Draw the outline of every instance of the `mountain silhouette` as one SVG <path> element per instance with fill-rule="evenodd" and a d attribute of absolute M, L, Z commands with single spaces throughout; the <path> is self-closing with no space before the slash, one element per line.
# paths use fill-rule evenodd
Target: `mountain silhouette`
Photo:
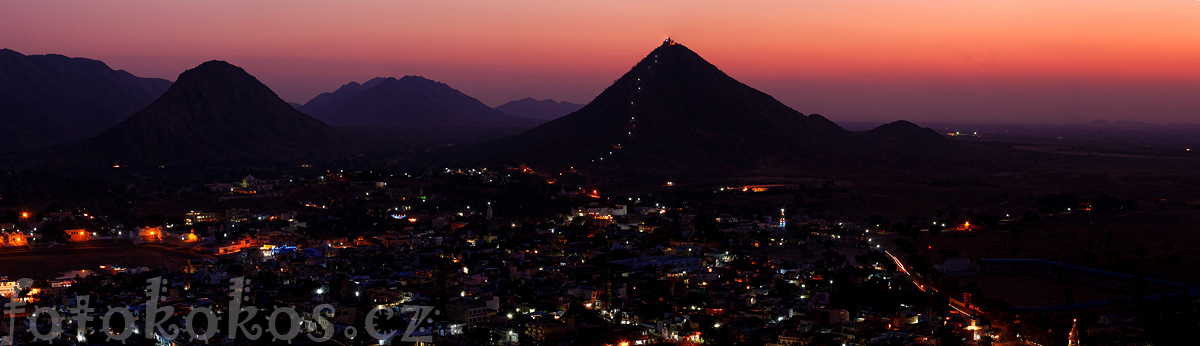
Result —
<path fill-rule="evenodd" d="M 311 115 L 328 115 L 337 111 L 339 107 L 343 106 L 355 97 L 361 94 L 366 90 L 376 86 L 388 78 L 376 77 L 362 84 L 353 81 L 339 88 L 333 92 L 329 92 L 323 93 L 315 97 L 299 108 L 303 111 Z M 331 123 L 331 119 L 323 119 L 324 122 Z"/>
<path fill-rule="evenodd" d="M 324 93 L 307 102 L 300 110 L 332 125 L 360 125 L 428 128 L 435 127 L 531 127 L 537 124 L 536 120 L 515 117 L 494 109 L 471 97 L 445 84 L 417 76 L 405 76 L 401 78 L 375 78 L 363 84 L 352 82 L 331 93 Z"/>
<path fill-rule="evenodd" d="M 667 40 L 580 110 L 517 135 L 503 138 L 474 147 L 458 149 L 449 156 L 472 162 L 498 161 L 523 162 L 539 168 L 561 169 L 605 162 L 630 167 L 666 169 L 740 169 L 756 167 L 804 152 L 861 152 L 867 145 L 860 134 L 845 130 L 820 115 L 805 115 L 790 108 L 771 97 L 732 78 L 683 45 Z"/>
<path fill-rule="evenodd" d="M 300 112 L 278 97 L 272 90 L 241 68 L 223 61 L 209 61 L 180 74 L 176 82 L 160 97 L 124 121 L 75 147 L 73 151 L 82 157 L 102 164 L 114 161 L 132 165 L 202 165 L 300 162 L 324 158 L 341 151 L 342 138 L 333 128 Z"/>
<path fill-rule="evenodd" d="M 564 101 L 559 102 L 551 99 L 541 100 L 537 100 L 527 96 L 526 98 L 514 101 L 511 101 L 496 107 L 496 109 L 510 115 L 526 118 L 544 120 L 552 120 L 576 111 L 585 106 Z"/>
<path fill-rule="evenodd" d="M 57 55 L 24 55 L 12 50 L 0 49 L 0 151 L 14 151 L 43 148 L 53 144 L 86 139 L 118 123 L 148 104 L 168 89 L 172 82 L 163 79 L 141 78 L 122 70 L 113 70 L 101 61 Z"/>
<path fill-rule="evenodd" d="M 949 139 L 931 129 L 921 127 L 911 122 L 901 120 L 879 126 L 864 133 L 864 140 L 868 145 L 864 154 L 875 156 L 883 156 L 893 158 L 898 158 L 922 156 L 936 156 L 954 153 L 957 148 Z"/>

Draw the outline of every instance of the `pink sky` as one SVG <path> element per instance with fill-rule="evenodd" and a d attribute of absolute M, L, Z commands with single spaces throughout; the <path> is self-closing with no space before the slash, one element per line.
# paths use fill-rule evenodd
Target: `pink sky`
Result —
<path fill-rule="evenodd" d="M 448 84 L 492 106 L 528 96 L 586 103 L 668 36 L 673 37 L 744 83 L 768 93 L 801 112 L 823 114 L 836 121 L 885 121 L 890 120 L 982 122 L 1085 122 L 1097 119 L 1165 122 L 1200 122 L 1200 0 L 966 0 L 604 1 L 454 1 L 450 0 L 324 1 L 42 1 L 0 1 L 0 45 L 27 54 L 53 53 L 97 59 L 140 76 L 174 79 L 180 72 L 207 60 L 218 59 L 241 65 L 289 101 L 303 103 L 319 93 L 376 76 L 421 75 Z"/>

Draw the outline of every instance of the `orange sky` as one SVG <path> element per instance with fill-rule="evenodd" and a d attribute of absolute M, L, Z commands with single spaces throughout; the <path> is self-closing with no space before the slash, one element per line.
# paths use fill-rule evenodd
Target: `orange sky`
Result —
<path fill-rule="evenodd" d="M 173 79 L 182 71 L 209 59 L 223 59 L 248 69 L 287 100 L 300 103 L 352 80 L 360 82 L 375 76 L 420 75 L 444 82 L 493 106 L 526 96 L 586 103 L 669 34 L 739 80 L 766 92 L 804 113 L 821 113 L 836 121 L 977 121 L 1080 122 L 1098 119 L 1161 122 L 1200 122 L 1200 0 L 980 0 L 600 1 L 453 1 L 449 0 L 325 1 L 0 1 L 0 45 L 27 54 L 55 53 L 98 59 L 141 76 Z"/>

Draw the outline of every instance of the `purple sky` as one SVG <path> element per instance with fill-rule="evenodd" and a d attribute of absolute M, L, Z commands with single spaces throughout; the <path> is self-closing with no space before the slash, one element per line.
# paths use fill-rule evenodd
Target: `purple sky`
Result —
<path fill-rule="evenodd" d="M 446 83 L 493 106 L 523 97 L 550 98 L 585 104 L 668 36 L 674 37 L 744 83 L 763 91 L 804 113 L 820 113 L 836 121 L 996 122 L 1079 123 L 1095 120 L 1135 120 L 1159 123 L 1200 121 L 1200 0 L 1020 0 L 998 1 L 927 0 L 923 1 L 862 0 L 846 1 L 790 0 L 735 2 L 710 0 L 628 1 L 357 1 L 132 1 L 45 1 L 0 1 L 0 45 L 27 54 L 53 53 L 98 59 L 141 76 L 173 79 L 181 72 L 206 60 L 221 59 L 246 68 L 289 101 L 301 103 L 343 84 L 379 76 L 419 75 Z"/>

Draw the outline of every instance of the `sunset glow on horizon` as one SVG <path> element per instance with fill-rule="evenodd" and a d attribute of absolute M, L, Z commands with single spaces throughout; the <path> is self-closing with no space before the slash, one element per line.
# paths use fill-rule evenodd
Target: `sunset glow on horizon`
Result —
<path fill-rule="evenodd" d="M 820 113 L 836 121 L 1022 122 L 1077 123 L 1099 119 L 1200 123 L 1200 0 L 929 1 L 799 1 L 738 2 L 714 1 L 520 1 L 498 2 L 438 1 L 107 1 L 101 2 L 49 1 L 0 3 L 0 46 L 26 54 L 59 54 L 96 59 L 139 76 L 173 79 L 182 71 L 211 59 L 225 60 L 245 68 L 290 102 L 301 103 L 346 83 L 381 76 L 419 75 L 448 84 L 492 106 L 526 97 L 586 103 L 670 35 L 734 77 L 805 113 Z"/>

